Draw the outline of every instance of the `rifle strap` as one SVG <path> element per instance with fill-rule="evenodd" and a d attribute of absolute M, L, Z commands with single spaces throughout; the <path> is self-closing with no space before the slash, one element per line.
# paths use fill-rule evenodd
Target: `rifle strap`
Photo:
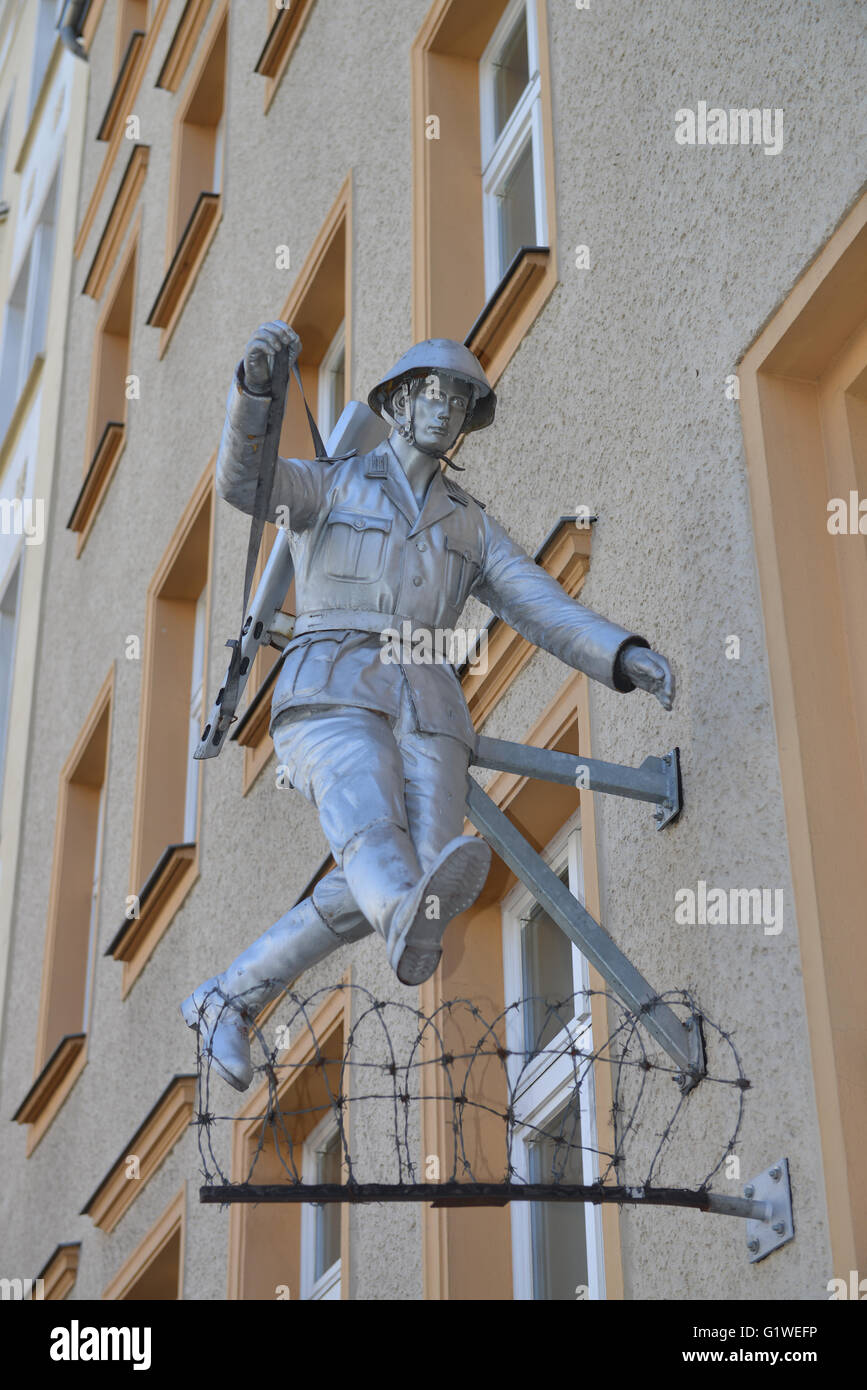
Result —
<path fill-rule="evenodd" d="M 241 657 L 242 643 L 248 621 L 248 607 L 257 560 L 272 495 L 279 449 L 279 443 L 289 382 L 289 365 L 288 352 L 284 350 L 275 355 L 272 372 L 270 404 L 255 495 L 245 570 L 241 633 L 239 639 L 230 639 L 226 644 L 233 649 L 224 686 L 219 697 L 220 705 L 234 714 L 238 699 L 241 676 Z M 324 461 L 327 457 L 326 450 L 314 418 L 307 402 L 298 366 L 293 363 L 291 369 L 299 388 L 310 428 L 316 459 Z"/>

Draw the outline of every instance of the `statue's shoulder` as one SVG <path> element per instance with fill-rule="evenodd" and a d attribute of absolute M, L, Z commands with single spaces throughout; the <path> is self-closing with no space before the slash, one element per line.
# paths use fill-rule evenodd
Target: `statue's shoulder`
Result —
<path fill-rule="evenodd" d="M 452 478 L 448 474 L 444 473 L 443 478 L 446 489 L 459 503 L 466 506 L 470 500 L 475 503 L 484 510 L 486 508 L 486 504 L 464 489 Z"/>

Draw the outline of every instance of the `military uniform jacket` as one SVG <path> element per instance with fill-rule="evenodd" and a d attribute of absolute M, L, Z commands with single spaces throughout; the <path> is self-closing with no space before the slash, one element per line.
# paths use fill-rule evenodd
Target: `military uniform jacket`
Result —
<path fill-rule="evenodd" d="M 455 630 L 470 593 L 532 643 L 611 688 L 628 692 L 634 685 L 617 670 L 617 656 L 628 641 L 648 646 L 645 640 L 579 604 L 516 543 L 478 501 L 437 468 L 420 510 L 399 460 L 387 442 L 368 454 L 334 463 L 279 458 L 268 513 L 275 520 L 286 516 L 295 571 L 297 614 L 294 635 L 284 653 L 273 696 L 271 725 L 289 707 L 335 704 L 370 708 L 391 716 L 397 715 L 402 684 L 408 684 L 420 730 L 459 738 L 473 750 L 476 738 L 460 685 L 451 664 L 382 661 L 384 629 Z M 245 391 L 241 364 L 230 391 L 216 469 L 217 494 L 240 510 L 252 514 L 270 398 Z"/>

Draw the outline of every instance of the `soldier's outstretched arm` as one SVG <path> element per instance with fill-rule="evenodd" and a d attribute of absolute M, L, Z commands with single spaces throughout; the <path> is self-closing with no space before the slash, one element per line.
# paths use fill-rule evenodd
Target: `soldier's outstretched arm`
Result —
<path fill-rule="evenodd" d="M 302 348 L 300 340 L 291 328 L 280 320 L 260 326 L 248 342 L 229 391 L 226 415 L 216 463 L 216 491 L 219 496 L 248 515 L 252 515 L 271 398 L 270 387 L 274 357 L 281 348 L 288 347 L 293 364 Z M 288 508 L 288 526 L 293 530 L 303 530 L 319 512 L 325 496 L 325 468 L 319 461 L 278 458 L 267 518 L 277 524 L 286 522 L 285 514 L 278 509 Z"/>
<path fill-rule="evenodd" d="M 654 694 L 667 710 L 671 708 L 674 697 L 674 679 L 666 659 L 652 650 L 645 638 L 608 620 L 568 596 L 557 581 L 537 564 L 492 517 L 485 515 L 486 545 L 482 571 L 472 590 L 477 597 L 529 641 L 610 688 L 625 693 L 638 686 Z"/>

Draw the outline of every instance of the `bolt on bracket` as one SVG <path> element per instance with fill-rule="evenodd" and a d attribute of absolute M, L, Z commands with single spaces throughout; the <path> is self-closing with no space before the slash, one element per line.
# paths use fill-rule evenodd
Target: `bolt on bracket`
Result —
<path fill-rule="evenodd" d="M 707 1210 L 719 1214 L 746 1217 L 746 1242 L 750 1263 L 757 1263 L 794 1238 L 793 1211 L 788 1159 L 782 1158 L 744 1185 L 744 1198 L 730 1197 L 720 1194 L 711 1194 Z"/>

